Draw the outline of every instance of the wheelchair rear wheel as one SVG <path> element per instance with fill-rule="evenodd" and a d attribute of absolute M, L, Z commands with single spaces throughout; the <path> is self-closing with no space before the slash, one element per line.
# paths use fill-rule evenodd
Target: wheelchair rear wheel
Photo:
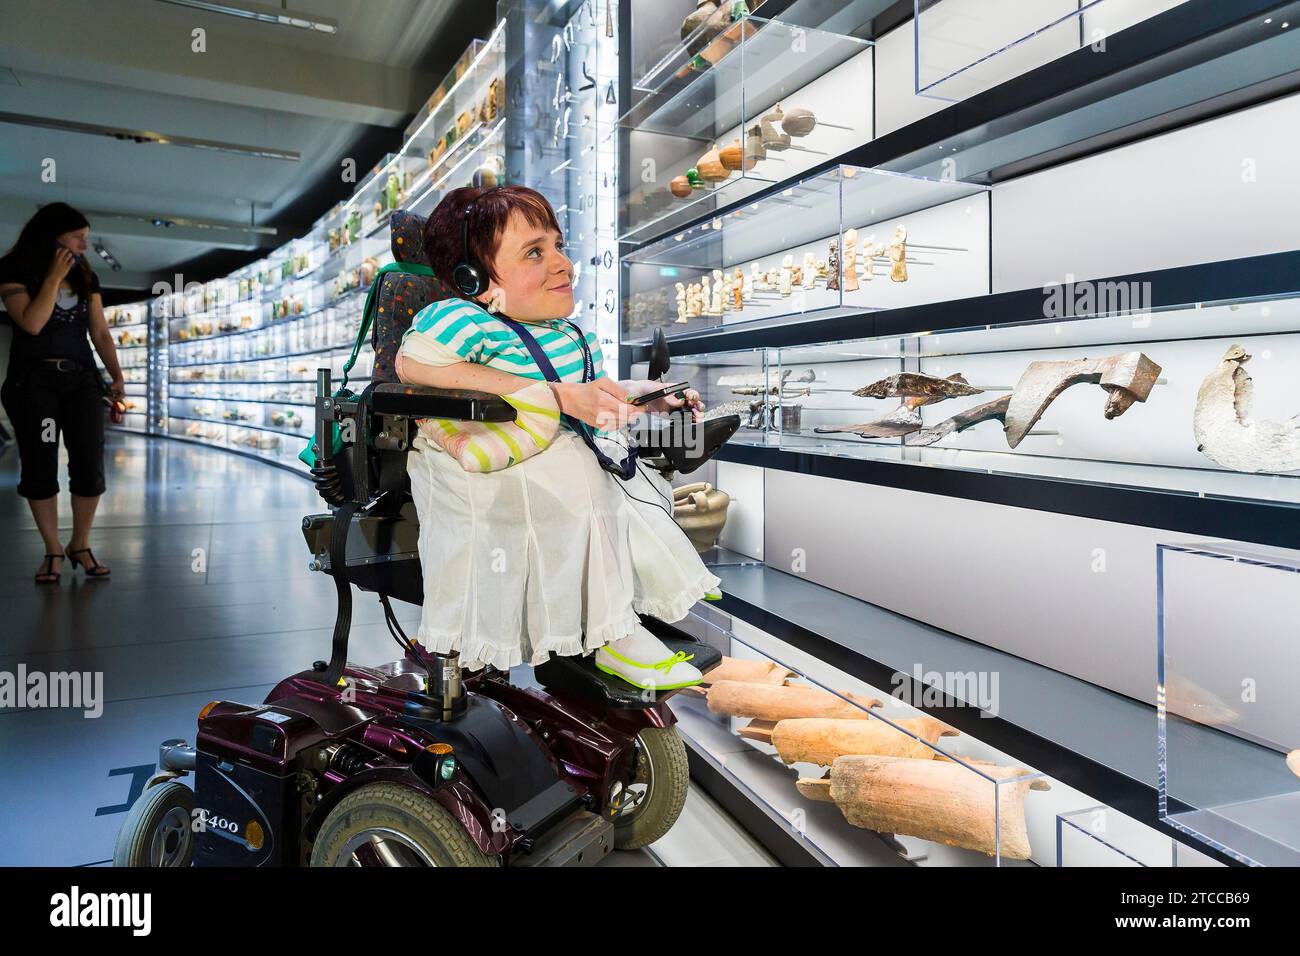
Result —
<path fill-rule="evenodd" d="M 498 859 L 484 854 L 450 813 L 427 795 L 409 787 L 391 783 L 376 783 L 363 786 L 347 796 L 328 814 L 317 835 L 311 855 L 311 866 L 404 866 L 479 867 L 500 865 Z"/>
<path fill-rule="evenodd" d="M 685 746 L 675 727 L 647 728 L 639 733 L 636 740 L 635 767 L 629 783 L 618 784 L 611 795 L 610 812 L 615 831 L 614 838 L 616 849 L 627 850 L 642 848 L 663 837 L 676 822 L 684 806 L 689 785 L 689 768 Z"/>

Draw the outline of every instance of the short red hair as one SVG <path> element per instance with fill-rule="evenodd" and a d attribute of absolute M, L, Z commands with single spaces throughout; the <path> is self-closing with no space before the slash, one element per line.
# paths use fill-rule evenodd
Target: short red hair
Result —
<path fill-rule="evenodd" d="M 486 270 L 490 278 L 498 280 L 493 264 L 510 217 L 517 212 L 531 225 L 562 232 L 554 211 L 547 199 L 538 191 L 522 185 L 508 185 L 492 188 L 463 187 L 450 191 L 439 203 L 427 219 L 424 231 L 424 246 L 427 259 L 436 276 L 458 295 L 453 279 L 453 272 L 464 256 L 463 223 L 465 209 L 472 201 L 475 205 L 470 214 L 468 241 L 470 256 Z"/>

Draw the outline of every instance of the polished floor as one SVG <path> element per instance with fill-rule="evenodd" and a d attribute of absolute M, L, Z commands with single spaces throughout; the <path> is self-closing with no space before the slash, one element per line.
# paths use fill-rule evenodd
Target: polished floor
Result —
<path fill-rule="evenodd" d="M 97 558 L 114 569 L 110 580 L 88 581 L 66 566 L 59 585 L 37 585 L 31 580 L 44 552 L 25 503 L 16 495 L 17 459 L 12 447 L 0 462 L 0 671 L 103 672 L 103 716 L 88 720 L 79 709 L 0 708 L 0 865 L 95 865 L 107 862 L 124 811 L 156 767 L 158 742 L 177 735 L 192 738 L 195 713 L 212 698 L 260 701 L 279 678 L 327 655 L 335 609 L 331 579 L 308 569 L 300 518 L 324 508 L 308 481 L 248 458 L 188 443 L 111 432 L 107 452 L 108 492 L 102 500 L 92 540 Z M 616 854 L 606 865 L 772 865 L 772 859 L 704 794 L 692 789 L 685 814 L 673 831 L 647 852 Z M 377 663 L 398 657 L 374 596 L 359 594 L 354 606 L 351 659 Z M 70 535 L 70 507 L 65 490 L 60 503 L 64 542 Z M 413 630 L 418 609 L 398 604 L 399 618 Z M 526 667 L 514 679 L 529 680 Z"/>

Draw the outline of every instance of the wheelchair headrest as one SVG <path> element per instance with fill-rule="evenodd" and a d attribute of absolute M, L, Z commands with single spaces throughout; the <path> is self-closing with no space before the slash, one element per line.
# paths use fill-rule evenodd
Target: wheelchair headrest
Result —
<path fill-rule="evenodd" d="M 393 211 L 390 217 L 391 251 L 394 259 L 399 262 L 412 262 L 424 264 L 426 260 L 423 235 L 426 219 L 412 212 L 398 209 Z"/>
<path fill-rule="evenodd" d="M 398 348 L 415 315 L 427 305 L 455 295 L 440 279 L 397 273 L 386 273 L 380 279 L 381 285 L 377 294 L 377 310 L 372 329 L 372 344 L 375 354 L 373 381 L 380 383 L 396 383 L 395 361 Z M 424 218 L 408 211 L 394 210 L 390 218 L 391 247 L 394 258 L 401 262 L 426 263 L 423 238 Z"/>

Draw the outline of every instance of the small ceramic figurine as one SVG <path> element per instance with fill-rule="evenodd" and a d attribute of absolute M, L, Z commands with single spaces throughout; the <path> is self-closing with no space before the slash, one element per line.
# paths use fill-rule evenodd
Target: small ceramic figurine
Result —
<path fill-rule="evenodd" d="M 743 275 L 742 295 L 743 299 L 749 299 L 753 296 L 754 290 L 752 277 L 753 273 Z M 741 272 L 739 265 L 736 271 Z"/>
<path fill-rule="evenodd" d="M 701 278 L 700 306 L 702 313 L 708 315 L 712 314 L 711 309 L 713 300 L 710 277 L 706 275 Z"/>
<path fill-rule="evenodd" d="M 781 269 L 779 275 L 779 282 L 780 294 L 784 297 L 791 295 L 792 291 L 792 277 L 793 255 L 786 255 L 783 260 Z"/>
<path fill-rule="evenodd" d="M 771 291 L 776 291 L 779 287 L 780 279 L 778 270 L 773 270 L 765 273 L 765 283 L 767 288 Z"/>
<path fill-rule="evenodd" d="M 857 264 L 857 243 L 858 235 L 856 229 L 851 229 L 844 233 L 843 243 L 844 279 L 843 289 L 847 292 L 856 291 L 858 287 Z"/>
<path fill-rule="evenodd" d="M 720 316 L 723 310 L 722 299 L 722 282 L 723 274 L 721 270 L 713 270 L 713 277 L 712 288 L 709 301 L 709 315 Z"/>
<path fill-rule="evenodd" d="M 719 271 L 714 274 L 720 276 L 722 293 L 721 294 L 721 309 L 724 313 L 732 308 L 733 300 L 733 279 L 731 273 Z"/>
<path fill-rule="evenodd" d="M 815 256 L 811 253 L 805 253 L 803 258 L 802 277 L 802 285 L 806 290 L 814 287 L 817 276 L 817 266 Z"/>
<path fill-rule="evenodd" d="M 864 281 L 872 281 L 874 278 L 874 257 L 879 254 L 881 250 L 876 247 L 874 240 L 874 234 L 867 236 L 862 246 L 862 255 L 864 262 L 864 272 L 863 277 Z"/>
<path fill-rule="evenodd" d="M 825 259 L 817 259 L 815 265 L 817 279 L 828 279 L 828 265 Z"/>
<path fill-rule="evenodd" d="M 804 289 L 804 280 L 803 267 L 800 265 L 794 265 L 791 274 L 791 283 L 793 288 Z"/>
<path fill-rule="evenodd" d="M 838 237 L 833 237 L 830 241 L 830 245 L 827 269 L 827 289 L 833 291 L 838 291 L 840 287 L 840 274 L 839 241 Z"/>
<path fill-rule="evenodd" d="M 766 159 L 766 150 L 763 144 L 762 130 L 758 124 L 746 131 L 745 148 L 747 168 L 750 168 L 759 161 Z"/>
<path fill-rule="evenodd" d="M 742 269 L 738 265 L 734 272 L 732 284 L 732 305 L 734 311 L 742 311 L 744 307 L 745 283 L 745 277 Z"/>
<path fill-rule="evenodd" d="M 687 323 L 686 289 L 684 283 L 679 282 L 675 284 L 677 313 L 677 323 Z"/>
<path fill-rule="evenodd" d="M 751 263 L 750 272 L 751 291 L 756 292 L 763 291 L 764 287 L 763 274 L 758 263 Z"/>
<path fill-rule="evenodd" d="M 899 224 L 896 229 L 893 241 L 889 246 L 888 251 L 891 264 L 891 270 L 890 277 L 893 282 L 904 282 L 908 281 L 906 250 L 907 231 L 905 225 Z"/>

